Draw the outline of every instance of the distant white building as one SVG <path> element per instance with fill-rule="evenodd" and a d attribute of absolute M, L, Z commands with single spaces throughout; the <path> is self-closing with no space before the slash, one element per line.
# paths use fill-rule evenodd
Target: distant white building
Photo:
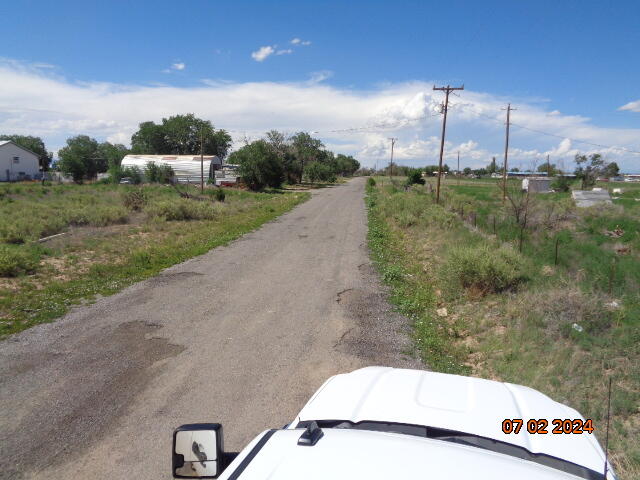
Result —
<path fill-rule="evenodd" d="M 173 170 L 177 181 L 183 183 L 199 183 L 201 178 L 201 167 L 203 170 L 205 181 L 208 179 L 214 180 L 215 176 L 215 172 L 222 169 L 222 160 L 216 156 L 205 155 L 201 164 L 201 157 L 198 155 L 126 155 L 121 162 L 121 168 L 134 167 L 139 168 L 143 174 L 146 167 L 150 163 L 154 163 L 159 166 L 164 165 L 170 166 Z"/>
<path fill-rule="evenodd" d="M 39 155 L 29 150 L 18 145 L 12 141 L 0 141 L 0 181 L 15 181 L 37 179 L 41 178 L 39 159 Z"/>

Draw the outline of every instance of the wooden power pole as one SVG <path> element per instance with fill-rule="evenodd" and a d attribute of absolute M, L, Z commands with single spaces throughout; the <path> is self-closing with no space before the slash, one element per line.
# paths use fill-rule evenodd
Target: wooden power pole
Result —
<path fill-rule="evenodd" d="M 391 142 L 391 147 L 390 166 L 390 179 L 392 183 L 393 181 L 393 159 L 394 147 L 395 143 L 397 140 L 397 138 L 388 138 Z"/>
<path fill-rule="evenodd" d="M 460 182 L 460 159 L 459 150 L 457 153 L 457 175 L 458 181 L 457 183 L 459 186 Z"/>
<path fill-rule="evenodd" d="M 200 134 L 200 142 L 201 170 L 201 194 L 205 193 L 204 192 L 204 176 L 203 159 L 204 155 L 203 154 L 203 139 L 204 137 L 203 130 L 201 127 Z"/>
<path fill-rule="evenodd" d="M 449 95 L 452 91 L 459 90 L 464 90 L 464 86 L 458 87 L 451 87 L 449 84 L 445 87 L 438 87 L 434 86 L 432 90 L 445 91 L 445 101 L 443 105 L 443 120 L 441 142 L 440 148 L 439 163 L 437 182 L 436 197 L 436 203 L 439 203 L 441 178 L 443 165 L 443 159 L 444 145 L 445 137 Z"/>
<path fill-rule="evenodd" d="M 510 102 L 506 109 L 507 113 L 506 126 L 506 132 L 505 149 L 503 169 L 503 203 L 506 199 L 507 172 L 508 166 L 508 157 L 509 139 L 510 117 L 510 112 L 515 109 L 511 107 Z"/>

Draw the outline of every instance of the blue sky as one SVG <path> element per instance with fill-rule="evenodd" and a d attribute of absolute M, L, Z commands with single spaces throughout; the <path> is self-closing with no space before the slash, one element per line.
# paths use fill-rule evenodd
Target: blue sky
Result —
<path fill-rule="evenodd" d="M 580 144 L 576 140 L 640 151 L 640 1 L 568 1 L 368 2 L 214 1 L 11 2 L 3 7 L 4 24 L 0 53 L 0 80 L 9 87 L 0 96 L 0 132 L 42 134 L 52 149 L 60 148 L 68 136 L 83 133 L 125 144 L 139 121 L 191 111 L 232 132 L 239 145 L 243 137 L 256 138 L 269 128 L 315 131 L 333 150 L 356 154 L 367 165 L 388 157 L 387 137 L 398 136 L 398 154 L 403 164 L 432 164 L 441 117 L 434 111 L 441 98 L 431 90 L 432 82 L 465 84 L 466 90 L 453 99 L 447 149 L 449 155 L 461 150 L 464 164 L 480 166 L 501 153 L 504 138 L 501 107 L 509 101 L 519 108 L 513 115 L 513 123 L 559 136 L 546 136 L 516 127 L 513 132 L 514 158 L 526 167 L 548 154 L 567 163 L 577 152 L 601 151 L 630 170 L 640 170 L 640 155 L 617 149 L 606 149 Z M 345 129 L 368 127 L 354 132 Z"/>

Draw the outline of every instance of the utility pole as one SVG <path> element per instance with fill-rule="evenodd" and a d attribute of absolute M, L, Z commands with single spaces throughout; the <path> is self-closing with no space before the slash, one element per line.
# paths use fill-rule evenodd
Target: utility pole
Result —
<path fill-rule="evenodd" d="M 457 173 L 458 181 L 457 183 L 459 186 L 460 182 L 460 159 L 459 150 L 457 153 Z"/>
<path fill-rule="evenodd" d="M 549 158 L 549 154 L 547 154 L 547 175 L 549 179 L 551 176 L 550 162 Z"/>
<path fill-rule="evenodd" d="M 510 117 L 510 112 L 515 109 L 511 107 L 510 102 L 506 109 L 507 113 L 506 128 L 506 134 L 505 149 L 503 169 L 503 204 L 506 199 L 507 172 L 508 164 L 508 155 L 509 139 Z"/>
<path fill-rule="evenodd" d="M 390 167 L 390 179 L 393 183 L 393 177 L 392 179 L 393 173 L 393 159 L 394 145 L 397 140 L 397 138 L 389 138 L 389 139 L 391 142 L 391 148 Z"/>
<path fill-rule="evenodd" d="M 445 87 L 439 87 L 433 86 L 433 90 L 444 91 L 445 93 L 445 101 L 443 105 L 443 120 L 441 141 L 438 173 L 436 195 L 436 203 L 439 203 L 441 178 L 442 173 L 443 161 L 444 145 L 445 137 L 449 95 L 452 91 L 459 90 L 464 90 L 464 85 L 460 87 L 451 87 L 449 84 Z"/>
<path fill-rule="evenodd" d="M 201 127 L 200 134 L 200 142 L 201 170 L 201 194 L 205 193 L 204 192 L 204 178 L 203 157 L 203 139 L 204 137 L 203 130 Z"/>

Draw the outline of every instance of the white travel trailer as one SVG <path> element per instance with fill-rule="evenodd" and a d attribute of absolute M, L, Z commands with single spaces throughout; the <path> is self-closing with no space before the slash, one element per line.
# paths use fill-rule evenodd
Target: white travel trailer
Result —
<path fill-rule="evenodd" d="M 173 169 L 176 181 L 183 183 L 199 183 L 201 179 L 201 168 L 203 169 L 205 181 L 215 179 L 215 172 L 222 169 L 222 161 L 219 157 L 206 155 L 203 157 L 201 166 L 201 157 L 198 155 L 126 155 L 123 159 L 121 164 L 122 168 L 133 167 L 139 168 L 143 174 L 145 169 L 149 163 L 154 163 L 159 166 L 162 165 L 168 165 Z"/>

